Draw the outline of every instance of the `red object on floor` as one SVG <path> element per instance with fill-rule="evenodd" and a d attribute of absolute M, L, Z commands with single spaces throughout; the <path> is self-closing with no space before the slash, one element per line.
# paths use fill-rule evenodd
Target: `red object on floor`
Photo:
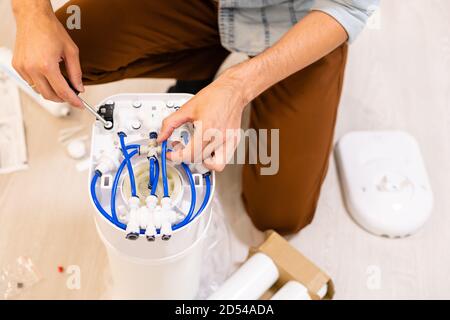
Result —
<path fill-rule="evenodd" d="M 63 273 L 64 272 L 64 268 L 62 266 L 58 266 L 58 271 L 59 273 Z"/>

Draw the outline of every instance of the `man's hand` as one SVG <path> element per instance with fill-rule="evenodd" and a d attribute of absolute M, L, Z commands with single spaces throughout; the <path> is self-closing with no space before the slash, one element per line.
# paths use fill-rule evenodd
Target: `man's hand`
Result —
<path fill-rule="evenodd" d="M 77 107 L 82 107 L 81 101 L 69 87 L 60 70 L 60 63 L 64 62 L 70 80 L 74 87 L 83 93 L 82 75 L 77 47 L 56 17 L 48 0 L 12 0 L 13 10 L 16 18 L 17 30 L 16 43 L 14 52 L 13 65 L 17 71 L 33 88 L 45 98 L 57 102 L 65 101 Z"/>
<path fill-rule="evenodd" d="M 296 72 L 310 65 L 334 50 L 345 42 L 348 37 L 346 31 L 335 19 L 323 12 L 313 11 L 301 20 L 273 46 L 257 56 L 228 70 L 212 84 L 204 89 L 178 111 L 171 115 L 164 121 L 162 131 L 159 138 L 160 141 L 166 140 L 174 130 L 186 122 L 194 122 L 196 129 L 193 137 L 186 148 L 167 154 L 169 159 L 179 162 L 203 162 L 211 170 L 221 171 L 233 155 L 239 141 L 240 135 L 227 135 L 227 129 L 239 129 L 243 109 L 252 100 L 268 88 Z M 207 131 L 214 130 L 221 133 L 218 138 Z"/>
<path fill-rule="evenodd" d="M 195 129 L 194 134 L 187 146 L 183 149 L 174 151 L 168 154 L 169 159 L 176 162 L 194 162 L 198 163 L 204 161 L 204 165 L 211 170 L 222 171 L 234 152 L 239 141 L 239 130 L 241 126 L 241 118 L 243 110 L 248 102 L 244 95 L 240 81 L 234 77 L 232 70 L 227 71 L 211 84 L 205 88 L 177 111 L 164 120 L 162 129 L 158 140 L 161 142 L 169 138 L 173 131 L 184 123 L 189 122 L 194 123 Z"/>

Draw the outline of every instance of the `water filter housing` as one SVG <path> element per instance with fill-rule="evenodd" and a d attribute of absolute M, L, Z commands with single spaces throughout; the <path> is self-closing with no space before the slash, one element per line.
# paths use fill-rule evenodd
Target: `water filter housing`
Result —
<path fill-rule="evenodd" d="M 376 132 L 352 132 L 341 138 L 336 147 L 336 156 L 345 202 L 350 213 L 357 223 L 367 230 L 376 235 L 394 238 L 405 237 L 417 231 L 428 219 L 431 213 L 433 205 L 433 196 L 426 169 L 416 140 L 409 134 L 399 131 L 378 131 Z"/>
<path fill-rule="evenodd" d="M 130 218 L 130 176 L 126 170 L 117 178 L 117 170 L 123 158 L 118 140 L 118 132 L 126 133 L 127 146 L 140 146 L 138 154 L 131 159 L 139 200 L 139 206 L 144 209 L 146 205 L 145 199 L 151 194 L 148 187 L 149 175 L 149 138 L 150 133 L 159 133 L 163 119 L 177 110 L 193 96 L 186 94 L 120 94 L 105 99 L 97 107 L 100 114 L 107 120 L 113 122 L 112 130 L 105 129 L 98 120 L 92 128 L 90 182 L 94 178 L 99 167 L 104 172 L 94 188 L 98 203 L 93 198 L 93 205 L 96 209 L 95 221 L 99 235 L 106 247 L 113 279 L 113 298 L 122 299 L 194 299 L 199 287 L 204 239 L 211 220 L 211 211 L 210 204 L 214 194 L 215 182 L 215 172 L 208 173 L 209 195 L 204 173 L 195 165 L 190 165 L 196 196 L 194 207 L 197 212 L 206 198 L 207 202 L 203 211 L 187 224 L 173 232 L 169 241 L 163 241 L 161 233 L 157 234 L 154 241 L 148 241 L 142 230 L 137 240 L 128 240 L 126 231 L 114 223 L 99 210 L 99 204 L 109 215 L 114 207 L 119 224 L 128 225 Z M 192 187 L 183 165 L 167 162 L 167 170 L 171 203 L 176 219 L 173 225 L 184 219 L 191 206 L 192 200 Z M 170 148 L 176 143 L 187 143 L 193 130 L 192 125 L 187 124 L 176 130 L 167 142 Z M 159 208 L 163 201 L 161 184 L 160 180 L 157 192 Z M 114 204 L 112 200 L 113 182 L 118 178 L 118 184 Z"/>

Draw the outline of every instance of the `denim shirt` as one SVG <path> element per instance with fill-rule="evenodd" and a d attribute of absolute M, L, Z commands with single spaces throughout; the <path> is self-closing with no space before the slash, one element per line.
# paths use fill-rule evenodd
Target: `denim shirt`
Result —
<path fill-rule="evenodd" d="M 371 14 L 376 10 L 379 4 L 379 0 L 219 0 L 219 26 L 222 45 L 231 51 L 243 52 L 251 56 L 258 54 L 272 45 L 294 25 L 311 11 L 315 10 L 324 12 L 336 19 L 345 29 L 349 38 L 349 42 L 353 41 L 362 30 Z"/>

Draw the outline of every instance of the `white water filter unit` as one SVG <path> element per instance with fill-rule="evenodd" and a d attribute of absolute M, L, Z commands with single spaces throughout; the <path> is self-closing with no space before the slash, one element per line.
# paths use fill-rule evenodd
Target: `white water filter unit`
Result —
<path fill-rule="evenodd" d="M 123 94 L 110 97 L 99 104 L 98 111 L 103 118 L 113 124 L 112 129 L 105 129 L 99 121 L 94 124 L 92 138 L 90 178 L 91 199 L 96 211 L 95 220 L 99 235 L 106 247 L 113 279 L 113 299 L 192 299 L 196 297 L 200 281 L 203 247 L 206 232 L 211 220 L 211 211 L 210 204 L 214 194 L 215 178 L 214 172 L 209 172 L 199 165 L 176 164 L 166 160 L 166 154 L 178 144 L 187 145 L 193 130 L 192 124 L 187 124 L 175 130 L 169 139 L 160 144 L 156 140 L 161 128 L 162 120 L 188 101 L 193 96 L 185 94 Z"/>

